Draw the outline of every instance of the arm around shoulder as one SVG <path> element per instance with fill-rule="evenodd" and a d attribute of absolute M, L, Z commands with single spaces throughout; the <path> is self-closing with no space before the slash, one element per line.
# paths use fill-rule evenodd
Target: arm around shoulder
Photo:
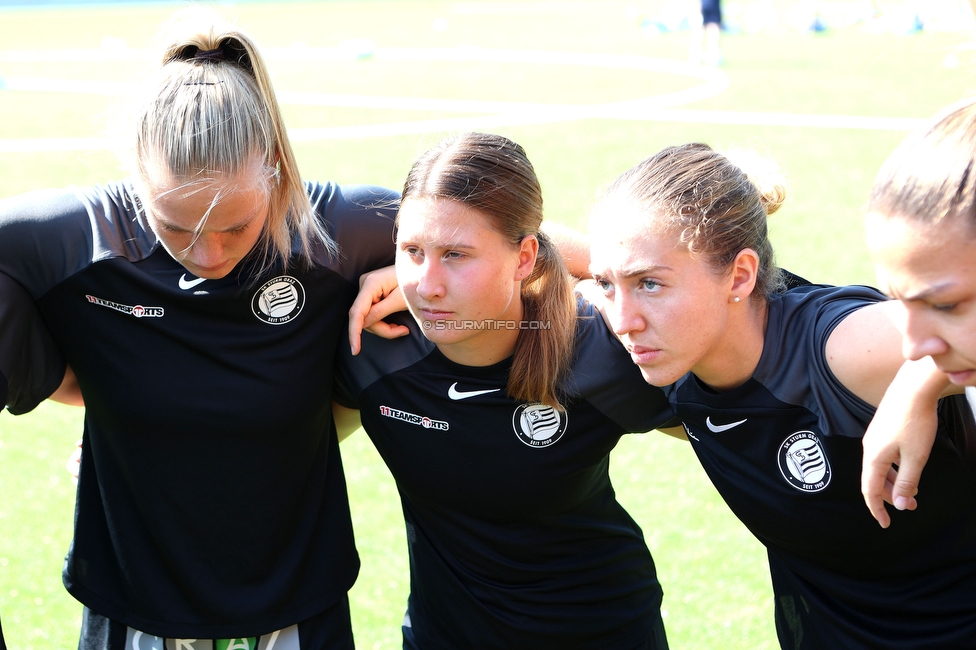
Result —
<path fill-rule="evenodd" d="M 917 361 L 905 361 L 892 381 L 863 437 L 862 495 L 870 511 L 882 527 L 890 525 L 890 518 L 884 506 L 885 501 L 900 510 L 914 510 L 917 505 L 916 496 L 922 472 L 933 446 L 938 426 L 938 400 L 945 395 L 960 392 L 961 388 L 950 384 L 945 374 L 939 371 L 930 356 Z"/>

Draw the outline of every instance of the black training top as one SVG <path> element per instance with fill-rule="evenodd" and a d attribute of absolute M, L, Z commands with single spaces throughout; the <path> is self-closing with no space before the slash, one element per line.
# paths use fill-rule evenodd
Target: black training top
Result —
<path fill-rule="evenodd" d="M 7 275 L 0 273 L 0 406 L 5 406 L 11 413 L 18 414 L 26 413 L 57 389 L 64 374 L 66 365 L 63 356 L 51 338 L 29 294 Z"/>
<path fill-rule="evenodd" d="M 75 536 L 65 563 L 64 580 L 69 592 L 94 611 L 147 633 L 174 638 L 221 638 L 250 636 L 283 628 L 321 612 L 343 597 L 359 572 L 343 476 L 331 419 L 333 362 L 337 344 L 344 343 L 347 312 L 363 271 L 393 263 L 392 231 L 396 194 L 376 187 L 306 184 L 315 212 L 341 248 L 337 259 L 319 245 L 312 266 L 275 267 L 254 279 L 247 259 L 225 278 L 211 281 L 193 277 L 162 248 L 137 205 L 131 184 L 122 182 L 96 187 L 31 193 L 0 201 L 0 270 L 22 284 L 33 296 L 49 330 L 77 376 L 86 402 L 85 431 L 76 510 Z"/>
<path fill-rule="evenodd" d="M 609 454 L 623 433 L 649 431 L 673 418 L 665 396 L 658 388 L 649 387 L 593 309 L 585 305 L 578 321 L 577 358 L 563 387 L 566 411 L 514 401 L 505 393 L 511 360 L 483 368 L 453 364 L 426 338 L 408 315 L 400 319 L 412 329 L 407 339 L 384 340 L 367 335 L 360 356 L 340 355 L 338 382 L 346 405 L 360 409 L 363 425 L 397 481 L 405 517 L 411 574 L 408 618 L 421 648 L 641 648 L 659 614 L 662 592 L 640 528 L 616 500 L 608 474 Z"/>
<path fill-rule="evenodd" d="M 835 326 L 854 310 L 884 298 L 867 287 L 806 287 L 791 290 L 770 300 L 767 333 L 761 359 L 752 378 L 740 387 L 718 394 L 690 374 L 677 383 L 670 397 L 706 472 L 733 511 L 768 549 L 775 599 L 777 631 L 782 648 L 971 648 L 976 638 L 976 486 L 952 439 L 964 435 L 965 427 L 948 419 L 960 417 L 958 410 L 945 408 L 938 437 L 923 477 L 917 512 L 893 511 L 890 529 L 882 529 L 869 514 L 860 493 L 861 437 L 875 410 L 847 390 L 830 372 L 825 356 L 826 341 Z M 956 406 L 961 397 L 944 400 L 944 406 Z"/>

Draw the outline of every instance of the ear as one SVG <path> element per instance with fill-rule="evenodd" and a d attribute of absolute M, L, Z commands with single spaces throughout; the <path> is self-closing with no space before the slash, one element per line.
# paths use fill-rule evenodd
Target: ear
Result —
<path fill-rule="evenodd" d="M 737 254 L 732 266 L 732 284 L 730 290 L 730 300 L 737 298 L 744 299 L 749 297 L 753 291 L 757 280 L 759 265 L 759 256 L 752 248 L 745 248 Z"/>
<path fill-rule="evenodd" d="M 518 257 L 518 264 L 516 268 L 514 279 L 519 282 L 529 276 L 533 269 L 538 255 L 539 247 L 539 243 L 536 235 L 527 235 L 519 242 Z"/>

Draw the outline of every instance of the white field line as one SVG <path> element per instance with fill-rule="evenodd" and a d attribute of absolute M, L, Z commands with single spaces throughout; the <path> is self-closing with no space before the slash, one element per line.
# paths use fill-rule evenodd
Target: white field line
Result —
<path fill-rule="evenodd" d="M 925 119 L 681 109 L 677 107 L 718 95 L 729 86 L 728 76 L 720 70 L 679 61 L 640 56 L 571 52 L 544 52 L 524 50 L 494 50 L 477 47 L 447 48 L 385 48 L 363 51 L 361 43 L 358 49 L 293 47 L 267 49 L 268 58 L 284 61 L 343 60 L 364 56 L 377 60 L 418 61 L 481 62 L 622 69 L 690 77 L 700 83 L 687 89 L 643 98 L 596 104 L 565 104 L 398 97 L 291 91 L 280 91 L 277 96 L 282 104 L 405 111 L 433 111 L 466 114 L 456 117 L 343 126 L 289 129 L 294 141 L 315 141 L 443 132 L 590 119 L 602 119 L 815 128 L 831 128 L 910 131 L 924 123 Z M 0 92 L 44 92 L 122 96 L 131 90 L 128 85 L 113 82 L 34 78 L 0 77 Z M 98 61 L 145 58 L 144 52 L 123 48 L 0 51 L 0 63 L 14 61 Z M 108 137 L 0 139 L 0 153 L 110 149 L 112 145 Z"/>

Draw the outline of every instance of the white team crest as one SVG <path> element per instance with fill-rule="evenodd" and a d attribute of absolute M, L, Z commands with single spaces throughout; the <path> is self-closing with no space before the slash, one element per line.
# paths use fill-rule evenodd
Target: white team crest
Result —
<path fill-rule="evenodd" d="M 542 404 L 530 404 L 528 405 L 520 405 L 515 411 L 513 417 L 513 428 L 521 441 L 531 447 L 546 447 L 558 441 L 565 432 L 568 424 L 568 413 L 558 411 L 553 407 Z"/>
<path fill-rule="evenodd" d="M 252 298 L 251 307 L 255 316 L 266 323 L 275 325 L 287 323 L 295 318 L 302 310 L 305 300 L 304 288 L 296 278 L 289 276 L 280 276 L 267 282 L 259 288 Z"/>
<path fill-rule="evenodd" d="M 824 489 L 829 483 L 831 476 L 830 466 L 823 446 L 816 434 L 810 431 L 799 431 L 788 436 L 780 446 L 778 454 L 779 469 L 784 477 L 792 486 L 801 491 L 808 492 L 818 492 Z"/>

